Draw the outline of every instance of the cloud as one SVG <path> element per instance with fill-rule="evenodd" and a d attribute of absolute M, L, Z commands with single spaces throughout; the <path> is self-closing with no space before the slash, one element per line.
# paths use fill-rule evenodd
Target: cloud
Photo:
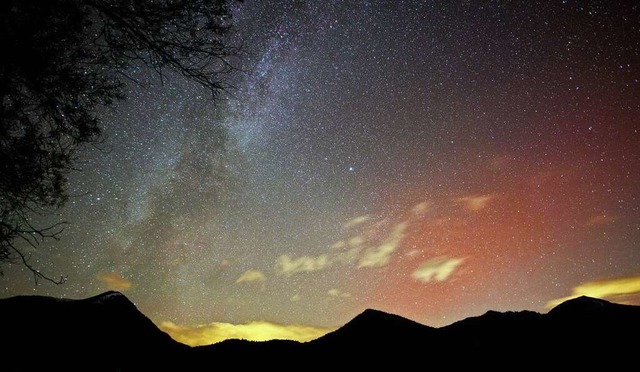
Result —
<path fill-rule="evenodd" d="M 355 247 L 348 249 L 335 253 L 331 257 L 331 263 L 336 262 L 340 263 L 344 265 L 348 265 L 353 263 L 357 260 L 359 255 L 362 248 L 361 246 L 355 246 Z"/>
<path fill-rule="evenodd" d="M 164 321 L 159 324 L 159 328 L 168 334 L 177 341 L 190 346 L 197 346 L 208 345 L 229 339 L 242 339 L 256 341 L 264 341 L 276 339 L 284 339 L 304 342 L 312 340 L 322 336 L 334 329 L 302 325 L 282 325 L 265 321 L 254 321 L 244 324 L 235 324 L 215 322 L 209 324 L 193 326 L 187 326 L 179 325 L 169 321 Z"/>
<path fill-rule="evenodd" d="M 481 195 L 479 196 L 471 196 L 461 197 L 454 200 L 457 204 L 461 204 L 468 210 L 473 211 L 477 211 L 482 209 L 486 207 L 491 200 L 495 197 L 491 195 Z"/>
<path fill-rule="evenodd" d="M 329 248 L 334 250 L 343 248 L 347 245 L 346 244 L 343 240 L 340 240 L 330 246 L 331 247 Z"/>
<path fill-rule="evenodd" d="M 328 290 L 328 295 L 332 297 L 344 298 L 348 298 L 351 297 L 351 294 L 346 292 L 343 292 L 338 289 L 333 288 L 333 289 Z"/>
<path fill-rule="evenodd" d="M 359 247 L 365 243 L 365 239 L 361 236 L 358 235 L 358 236 L 351 237 L 348 241 L 348 245 L 353 248 Z"/>
<path fill-rule="evenodd" d="M 391 255 L 397 248 L 404 237 L 404 232 L 407 227 L 407 222 L 401 222 L 396 226 L 386 240 L 380 246 L 367 249 L 359 260 L 358 267 L 379 267 L 387 265 L 390 261 Z"/>
<path fill-rule="evenodd" d="M 239 277 L 236 281 L 236 283 L 251 282 L 255 281 L 264 282 L 266 278 L 264 274 L 260 271 L 254 270 L 248 270 Z"/>
<path fill-rule="evenodd" d="M 442 257 L 440 258 L 436 258 L 425 262 L 412 273 L 412 277 L 418 281 L 428 283 L 426 282 L 436 281 L 441 282 L 449 278 L 454 271 L 464 260 L 460 258 L 452 258 Z"/>
<path fill-rule="evenodd" d="M 573 288 L 571 296 L 548 301 L 546 305 L 549 309 L 554 307 L 565 301 L 581 296 L 586 296 L 608 300 L 616 297 L 634 295 L 640 295 L 640 273 L 639 275 L 609 279 L 605 279 L 592 281 L 581 284 Z"/>
<path fill-rule="evenodd" d="M 587 226 L 593 226 L 610 224 L 614 222 L 615 222 L 615 217 L 610 215 L 602 214 L 600 215 L 595 215 L 590 218 L 587 222 Z"/>
<path fill-rule="evenodd" d="M 309 272 L 321 270 L 328 266 L 330 262 L 327 255 L 324 254 L 317 257 L 303 256 L 293 260 L 289 255 L 283 255 L 278 258 L 276 262 L 276 272 L 281 275 L 290 276 L 296 273 L 303 272 Z"/>
<path fill-rule="evenodd" d="M 417 216 L 421 216 L 428 211 L 429 207 L 430 207 L 430 203 L 426 201 L 424 201 L 414 206 L 411 210 L 413 214 Z"/>
<path fill-rule="evenodd" d="M 352 219 L 348 221 L 344 224 L 344 229 L 349 229 L 364 223 L 365 222 L 369 220 L 370 220 L 370 216 L 366 215 L 362 215 L 364 216 L 359 216 Z"/>
<path fill-rule="evenodd" d="M 331 245 L 329 253 L 316 256 L 302 256 L 294 259 L 289 255 L 282 255 L 276 259 L 275 270 L 278 275 L 290 276 L 297 273 L 323 270 L 335 264 L 340 265 L 353 265 L 357 263 L 357 268 L 372 267 L 383 267 L 390 263 L 391 257 L 405 237 L 405 231 L 410 224 L 410 220 L 396 224 L 389 233 L 385 228 L 387 223 L 378 223 L 379 230 L 374 233 L 353 236 L 341 240 Z M 368 220 L 369 216 L 360 216 L 349 222 L 353 225 L 355 220 L 363 221 Z M 383 237 L 386 232 L 386 238 Z"/>
<path fill-rule="evenodd" d="M 113 273 L 101 273 L 97 275 L 97 279 L 101 281 L 102 283 L 106 285 L 109 290 L 119 291 L 123 291 L 129 289 L 132 285 L 131 281 L 127 280 L 117 273 L 111 272 Z"/>

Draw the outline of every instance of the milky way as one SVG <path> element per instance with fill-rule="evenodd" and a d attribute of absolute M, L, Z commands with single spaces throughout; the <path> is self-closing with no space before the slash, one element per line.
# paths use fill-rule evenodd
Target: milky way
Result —
<path fill-rule="evenodd" d="M 229 78 L 235 87 L 215 102 L 197 86 L 176 76 L 145 89 L 132 85 L 128 99 L 101 113 L 106 137 L 102 150 L 88 150 L 70 183 L 75 196 L 55 217 L 71 222 L 59 241 L 44 244 L 32 256 L 33 263 L 51 276 L 68 275 L 68 281 L 60 286 L 45 283 L 35 286 L 27 271 L 17 265 L 6 269 L 1 296 L 31 293 L 79 298 L 114 289 L 124 292 L 151 320 L 176 333 L 198 325 L 257 323 L 306 326 L 317 332 L 339 326 L 367 308 L 378 308 L 436 327 L 492 309 L 547 311 L 553 302 L 577 294 L 589 294 L 620 302 L 640 304 L 640 9 L 629 2 L 526 1 L 514 2 L 341 1 L 243 2 L 235 8 L 238 36 L 245 46 L 238 62 L 242 70 Z"/>

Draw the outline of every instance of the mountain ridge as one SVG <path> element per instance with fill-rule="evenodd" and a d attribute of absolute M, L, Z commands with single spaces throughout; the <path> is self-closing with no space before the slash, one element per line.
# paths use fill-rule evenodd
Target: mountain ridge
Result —
<path fill-rule="evenodd" d="M 574 367 L 581 362 L 568 357 L 573 349 L 585 356 L 607 355 L 610 363 L 621 353 L 634 351 L 624 340 L 640 333 L 640 306 L 617 304 L 605 300 L 584 296 L 565 301 L 544 314 L 527 310 L 501 312 L 490 310 L 479 316 L 469 317 L 439 328 L 431 327 L 398 315 L 371 308 L 366 309 L 336 330 L 314 340 L 303 342 L 284 340 L 261 341 L 229 340 L 205 346 L 191 347 L 175 341 L 152 322 L 121 292 L 109 291 L 83 299 L 69 299 L 32 295 L 16 296 L 0 300 L 0 318 L 4 321 L 0 350 L 15 357 L 0 363 L 13 371 L 39 370 L 45 368 L 63 368 L 67 370 L 86 370 L 86 365 L 72 356 L 83 355 L 85 359 L 100 361 L 95 371 L 194 370 L 213 361 L 242 361 L 242 365 L 251 367 L 278 366 L 293 357 L 314 361 L 316 366 L 330 368 L 337 359 L 352 366 L 379 368 L 381 360 L 409 367 L 427 354 L 439 359 L 455 350 L 465 354 L 465 360 L 456 360 L 456 365 L 500 365 L 500 356 L 508 355 L 529 361 L 529 365 L 542 367 L 547 363 L 570 363 Z M 435 362 L 439 366 L 447 365 L 446 358 Z M 32 352 L 42 357 L 36 360 L 28 357 Z"/>

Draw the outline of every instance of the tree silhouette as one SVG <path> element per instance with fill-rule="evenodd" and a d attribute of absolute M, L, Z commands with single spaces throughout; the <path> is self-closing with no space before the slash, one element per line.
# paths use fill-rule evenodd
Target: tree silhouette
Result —
<path fill-rule="evenodd" d="M 82 149 L 100 143 L 102 136 L 96 109 L 126 98 L 126 82 L 133 80 L 127 71 L 150 67 L 162 80 L 168 71 L 178 73 L 208 89 L 214 98 L 231 87 L 225 82 L 225 75 L 236 70 L 233 61 L 239 54 L 239 49 L 232 40 L 233 31 L 230 3 L 226 0 L 5 0 L 0 5 L 0 41 L 4 51 L 0 63 L 0 96 L 2 100 L 0 112 L 0 265 L 10 263 L 24 264 L 33 274 L 36 284 L 42 279 L 58 284 L 64 281 L 50 278 L 31 265 L 23 247 L 35 247 L 47 239 L 58 239 L 65 222 L 43 227 L 35 224 L 34 217 L 49 214 L 65 204 L 68 198 L 68 177 Z"/>

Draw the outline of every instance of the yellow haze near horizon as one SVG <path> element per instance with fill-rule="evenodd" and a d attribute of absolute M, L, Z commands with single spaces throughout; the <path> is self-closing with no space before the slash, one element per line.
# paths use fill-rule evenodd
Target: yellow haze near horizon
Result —
<path fill-rule="evenodd" d="M 309 341 L 320 337 L 334 330 L 335 329 L 301 325 L 282 325 L 265 321 L 254 321 L 244 324 L 235 324 L 216 322 L 202 325 L 190 326 L 179 325 L 169 321 L 164 321 L 159 324 L 159 328 L 170 335 L 174 340 L 190 346 L 199 346 L 208 345 L 230 339 L 241 339 L 253 341 L 264 341 L 277 339 L 292 340 L 302 342 Z"/>
<path fill-rule="evenodd" d="M 640 275 L 630 276 L 617 278 L 596 280 L 583 283 L 573 288 L 571 296 L 561 298 L 553 300 L 547 302 L 547 308 L 552 308 L 563 302 L 583 295 L 596 298 L 605 299 L 609 299 L 613 297 L 629 295 L 636 295 L 640 294 Z"/>

